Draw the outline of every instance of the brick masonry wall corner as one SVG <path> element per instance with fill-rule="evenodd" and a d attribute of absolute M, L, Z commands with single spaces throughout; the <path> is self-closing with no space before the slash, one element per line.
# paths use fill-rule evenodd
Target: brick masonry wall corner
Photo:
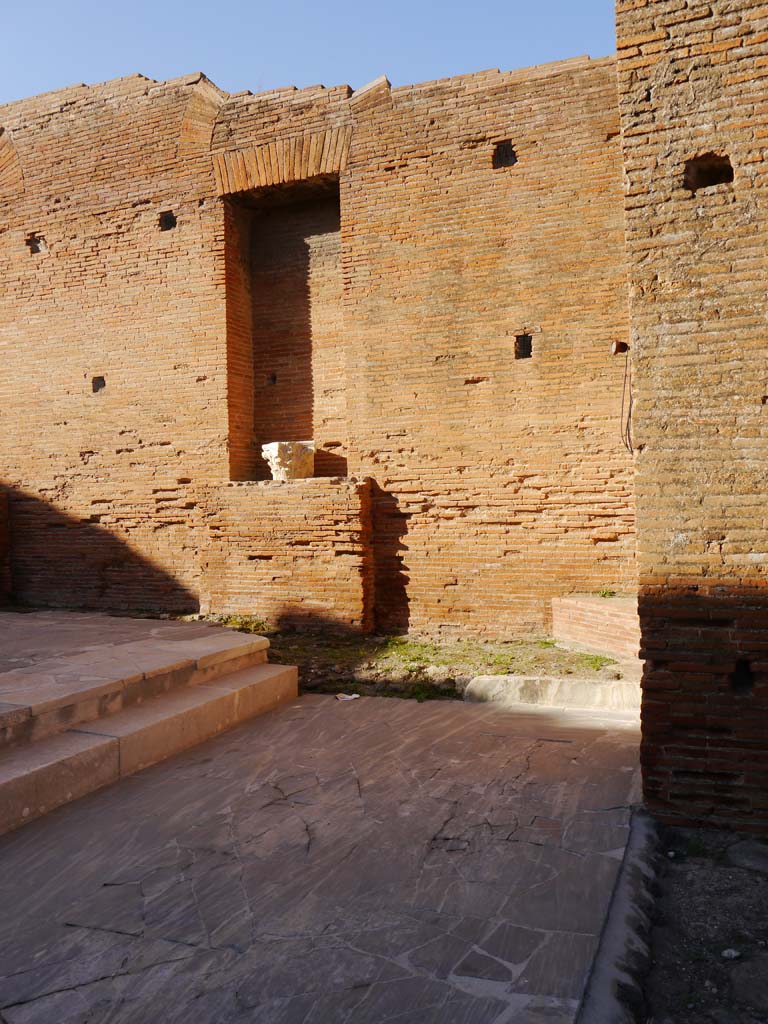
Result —
<path fill-rule="evenodd" d="M 625 208 L 629 262 L 631 333 L 635 382 L 637 540 L 644 677 L 642 754 L 646 799 L 664 819 L 768 830 L 768 661 L 768 551 L 766 547 L 765 482 L 768 430 L 765 366 L 768 302 L 764 230 L 768 219 L 765 125 L 768 121 L 768 4 L 751 0 L 717 0 L 684 4 L 676 0 L 617 0 L 619 86 L 626 185 Z"/>

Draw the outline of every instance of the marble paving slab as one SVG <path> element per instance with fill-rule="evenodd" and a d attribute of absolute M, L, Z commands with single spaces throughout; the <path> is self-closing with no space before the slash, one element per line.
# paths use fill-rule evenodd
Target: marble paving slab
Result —
<path fill-rule="evenodd" d="M 631 804 L 638 799 L 637 728 L 607 716 L 536 709 L 523 714 L 490 706 L 368 698 L 342 703 L 328 696 L 308 695 L 215 740 L 60 810 L 0 840 L 0 1019 L 6 1024 L 242 1024 L 564 1024 L 575 1019 L 627 841 Z"/>
<path fill-rule="evenodd" d="M 77 612 L 58 610 L 23 612 L 2 610 L 0 614 L 0 674 L 32 666 L 59 658 L 69 658 L 94 652 L 99 653 L 120 645 L 138 642 L 186 643 L 219 634 L 232 636 L 232 631 L 202 622 L 183 622 L 104 615 L 92 612 Z"/>
<path fill-rule="evenodd" d="M 204 623 L 141 619 L 62 611 L 27 612 L 0 612 L 0 704 L 14 707 L 27 707 L 36 714 L 85 699 L 118 692 L 128 684 L 175 670 L 202 668 L 236 655 L 244 655 L 269 646 L 267 638 L 247 635 L 227 628 Z"/>

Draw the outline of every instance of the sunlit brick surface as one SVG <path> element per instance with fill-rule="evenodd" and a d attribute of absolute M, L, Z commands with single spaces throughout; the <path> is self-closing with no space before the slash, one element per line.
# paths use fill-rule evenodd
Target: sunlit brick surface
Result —
<path fill-rule="evenodd" d="M 391 90 L 385 79 L 353 94 L 347 86 L 227 96 L 199 75 L 159 84 L 137 76 L 92 87 L 79 86 L 0 108 L 0 336 L 4 370 L 0 387 L 5 483 L 12 503 L 14 591 L 20 600 L 115 608 L 236 610 L 279 619 L 287 614 L 365 628 L 458 631 L 500 636 L 547 628 L 552 596 L 635 584 L 632 463 L 620 440 L 624 362 L 609 355 L 610 342 L 628 337 L 620 139 L 614 61 L 581 59 L 512 73 L 490 72 Z M 371 509 L 351 523 L 348 492 L 326 482 L 307 505 L 305 491 L 289 483 L 280 491 L 229 491 L 226 484 L 265 476 L 258 447 L 269 440 L 307 440 L 310 427 L 319 448 L 317 475 L 370 480 Z M 531 338 L 531 358 L 514 358 L 522 335 Z"/>

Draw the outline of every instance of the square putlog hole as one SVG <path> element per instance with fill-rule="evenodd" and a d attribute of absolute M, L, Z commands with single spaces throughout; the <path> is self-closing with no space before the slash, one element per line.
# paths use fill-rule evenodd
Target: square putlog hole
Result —
<path fill-rule="evenodd" d="M 25 244 L 28 248 L 30 253 L 34 255 L 45 254 L 48 252 L 48 247 L 44 237 L 36 232 L 32 232 L 25 237 Z"/>
<path fill-rule="evenodd" d="M 532 344 L 533 340 L 532 335 L 524 334 L 516 336 L 515 341 L 514 355 L 515 359 L 527 359 L 532 357 Z"/>
<path fill-rule="evenodd" d="M 693 193 L 702 188 L 734 182 L 734 172 L 729 156 L 712 153 L 707 153 L 688 160 L 685 165 L 684 178 L 684 187 Z"/>
<path fill-rule="evenodd" d="M 507 168 L 514 166 L 517 162 L 517 156 L 511 140 L 503 140 L 496 144 L 493 151 L 492 162 L 493 169 Z"/>

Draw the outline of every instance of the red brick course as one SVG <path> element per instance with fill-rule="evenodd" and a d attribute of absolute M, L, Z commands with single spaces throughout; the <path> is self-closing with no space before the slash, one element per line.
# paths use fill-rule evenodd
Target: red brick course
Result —
<path fill-rule="evenodd" d="M 253 614 L 255 598 L 259 614 L 276 626 L 369 630 L 372 623 L 373 562 L 372 558 L 369 484 L 352 480 L 309 479 L 286 484 L 273 482 L 232 484 L 210 489 L 206 496 L 207 513 L 204 518 L 209 539 L 202 560 L 202 610 L 214 613 Z"/>
<path fill-rule="evenodd" d="M 352 104 L 353 138 L 347 170 L 341 177 L 342 251 L 346 284 L 345 312 L 351 472 L 374 475 L 385 503 L 397 502 L 404 529 L 400 562 L 391 558 L 391 588 L 407 575 L 407 625 L 416 632 L 451 631 L 506 635 L 548 627 L 551 597 L 567 592 L 634 586 L 632 465 L 619 437 L 623 365 L 609 355 L 610 340 L 627 336 L 620 156 L 613 61 L 578 60 L 522 72 L 485 74 L 391 90 L 382 87 Z M 510 139 L 518 160 L 511 168 L 493 168 L 495 144 Z M 382 628 L 406 625 L 405 609 L 379 607 Z M 526 333 L 533 338 L 533 358 L 515 359 L 515 337 Z"/>

